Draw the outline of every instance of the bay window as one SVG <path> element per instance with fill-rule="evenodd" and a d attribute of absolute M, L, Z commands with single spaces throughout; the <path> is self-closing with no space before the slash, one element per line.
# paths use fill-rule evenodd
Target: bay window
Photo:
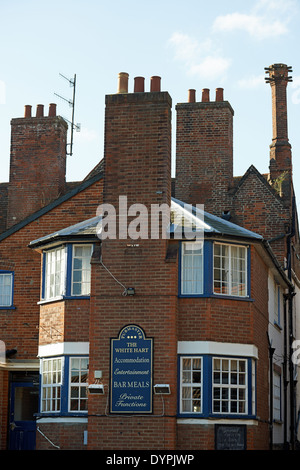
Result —
<path fill-rule="evenodd" d="M 43 287 L 42 300 L 48 300 L 65 297 L 90 296 L 90 287 L 91 267 L 90 262 L 92 254 L 92 244 L 68 244 L 51 250 L 44 251 L 44 266 Z"/>
<path fill-rule="evenodd" d="M 204 242 L 191 241 L 181 243 L 180 295 L 185 296 L 204 296 L 219 295 L 243 298 L 249 297 L 249 285 L 248 278 L 249 274 L 248 247 L 242 245 L 214 242 L 206 239 Z"/>
<path fill-rule="evenodd" d="M 87 390 L 88 382 L 88 364 L 89 360 L 87 356 L 66 356 L 43 358 L 41 360 L 41 392 L 40 411 L 41 415 L 50 415 L 54 414 L 62 416 L 70 415 L 80 416 L 87 412 L 87 405 L 88 395 Z"/>
<path fill-rule="evenodd" d="M 250 416 L 254 417 L 256 412 L 256 371 L 255 360 L 248 357 L 243 358 L 238 357 L 215 356 L 208 354 L 192 355 L 180 355 L 179 362 L 180 392 L 178 413 L 180 417 L 196 418 L 211 417 L 245 418 Z"/>

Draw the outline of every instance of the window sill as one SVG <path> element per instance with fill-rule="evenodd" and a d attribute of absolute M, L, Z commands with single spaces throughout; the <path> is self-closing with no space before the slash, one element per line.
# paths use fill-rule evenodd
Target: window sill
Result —
<path fill-rule="evenodd" d="M 257 426 L 258 422 L 257 418 L 246 417 L 242 418 L 234 418 L 230 417 L 218 418 L 211 417 L 207 418 L 207 417 L 203 418 L 199 417 L 189 418 L 190 417 L 177 416 L 177 424 L 186 425 L 203 425 L 226 424 L 240 424 L 244 424 L 250 426 Z"/>
<path fill-rule="evenodd" d="M 63 423 L 87 423 L 88 419 L 87 414 L 83 415 L 69 415 L 55 414 L 57 415 L 51 414 L 53 415 L 47 414 L 39 414 L 37 415 L 36 416 L 36 420 L 38 424 Z"/>
<path fill-rule="evenodd" d="M 234 296 L 219 294 L 179 294 L 178 297 L 181 298 L 208 298 L 223 299 L 234 300 L 250 302 L 254 302 L 254 299 L 253 299 L 248 296 L 244 297 Z"/>
<path fill-rule="evenodd" d="M 79 300 L 90 299 L 90 295 L 84 295 L 80 296 L 60 296 L 49 299 L 44 299 L 36 303 L 39 305 L 43 305 L 49 303 L 67 300 Z"/>
<path fill-rule="evenodd" d="M 279 324 L 275 321 L 274 320 L 274 325 L 277 330 L 282 331 L 283 328 L 282 328 L 280 324 Z"/>
<path fill-rule="evenodd" d="M 12 310 L 16 309 L 16 306 L 0 306 L 0 310 Z"/>

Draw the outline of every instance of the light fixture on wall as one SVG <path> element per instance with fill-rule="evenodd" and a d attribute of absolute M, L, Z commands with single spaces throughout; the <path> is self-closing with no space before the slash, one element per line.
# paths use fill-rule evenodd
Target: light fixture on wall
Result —
<path fill-rule="evenodd" d="M 96 383 L 94 384 L 90 384 L 88 387 L 89 393 L 94 394 L 104 394 L 104 386 L 105 385 Z"/>
<path fill-rule="evenodd" d="M 133 287 L 129 287 L 126 289 L 127 295 L 134 295 L 135 293 L 135 289 Z"/>
<path fill-rule="evenodd" d="M 170 394 L 170 385 L 168 384 L 157 384 L 155 385 L 154 386 L 154 393 L 157 394 Z"/>

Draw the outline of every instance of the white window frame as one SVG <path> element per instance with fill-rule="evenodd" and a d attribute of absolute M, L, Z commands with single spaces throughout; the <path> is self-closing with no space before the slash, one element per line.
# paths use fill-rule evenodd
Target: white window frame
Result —
<path fill-rule="evenodd" d="M 89 268 L 84 270 L 82 266 L 80 270 L 75 267 L 75 259 L 87 259 L 87 258 L 91 259 L 92 253 L 92 244 L 72 244 L 72 258 L 71 291 L 71 296 L 90 296 L 91 278 L 91 265 L 89 261 Z M 89 248 L 91 253 L 86 257 L 80 257 L 75 255 L 76 248 Z M 81 284 L 81 293 L 74 292 L 74 284 Z M 81 272 L 81 281 L 74 280 L 75 271 Z M 83 274 L 86 270 L 86 276 L 89 278 L 88 281 L 83 281 Z M 87 285 L 88 289 L 82 289 L 83 285 Z"/>
<path fill-rule="evenodd" d="M 12 307 L 13 297 L 13 273 L 9 271 L 3 271 L 1 272 L 0 273 L 0 279 L 3 279 L 0 283 L 0 308 L 5 308 Z M 3 302 L 3 301 L 5 297 L 7 298 L 8 302 Z M 9 290 L 9 294 L 6 293 L 5 290 Z"/>
<path fill-rule="evenodd" d="M 248 297 L 248 247 L 244 245 L 228 244 L 224 243 L 214 242 L 213 251 L 213 291 L 215 295 L 221 295 L 239 297 L 243 298 Z M 243 258 L 238 258 L 243 260 L 245 266 L 243 270 L 235 270 L 233 260 L 233 250 L 237 248 L 243 250 L 244 254 Z M 244 276 L 244 293 L 240 293 L 240 288 L 243 284 L 240 282 L 235 283 L 234 277 L 237 272 L 239 276 L 242 272 Z M 217 256 L 216 251 L 216 246 L 223 248 L 224 247 L 228 249 L 228 256 L 225 258 L 225 256 Z M 227 279 L 226 279 L 228 291 L 226 292 L 223 291 L 221 286 L 223 279 L 222 273 L 227 272 Z M 226 259 L 228 264 L 226 269 L 222 266 L 216 266 L 216 258 L 225 259 Z M 220 279 L 215 279 L 215 273 L 216 269 L 220 274 Z M 220 291 L 216 291 L 216 284 L 218 281 L 220 284 Z"/>
<path fill-rule="evenodd" d="M 65 295 L 66 283 L 66 250 L 65 246 L 61 246 L 54 249 L 50 250 L 45 253 L 45 287 L 44 292 L 45 300 L 51 299 Z M 60 262 L 59 269 L 57 269 L 58 257 L 58 253 L 60 253 Z"/>
<path fill-rule="evenodd" d="M 180 359 L 180 414 L 201 414 L 203 409 L 203 356 L 182 356 Z M 184 369 L 183 363 L 186 359 L 191 361 L 191 366 L 189 370 L 191 379 L 188 383 L 184 377 L 184 373 L 189 371 L 186 369 Z M 197 401 L 200 400 L 200 410 L 193 410 L 193 401 Z M 193 381 L 193 372 L 197 374 L 200 370 L 200 382 Z M 200 361 L 200 369 L 193 369 L 193 361 Z M 184 410 L 183 403 L 186 402 L 190 402 L 190 410 Z M 188 392 L 188 389 L 190 392 L 190 397 L 185 396 L 184 390 Z M 197 396 L 193 396 L 193 391 L 198 389 Z"/>
<path fill-rule="evenodd" d="M 281 420 L 281 374 L 276 372 L 277 371 L 273 371 L 273 418 L 276 422 Z"/>
<path fill-rule="evenodd" d="M 278 285 L 274 279 L 274 323 L 277 323 L 275 324 L 280 325 L 281 309 L 281 289 L 279 283 Z"/>
<path fill-rule="evenodd" d="M 228 415 L 248 415 L 248 363 L 247 359 L 234 357 L 234 358 L 223 356 L 221 357 L 212 357 L 212 412 L 215 416 L 217 414 Z M 233 362 L 240 362 L 245 364 L 245 371 L 240 373 L 244 378 L 244 383 L 233 383 L 232 379 L 236 371 L 233 367 Z M 215 381 L 215 374 L 219 373 L 219 369 L 215 369 L 215 361 L 220 361 L 220 383 Z M 228 362 L 228 372 L 222 368 L 224 361 Z M 220 391 L 219 399 L 215 398 L 217 389 L 221 390 Z M 240 411 L 239 404 L 244 403 L 244 411 Z M 244 392 L 244 399 L 238 396 L 240 391 Z M 219 402 L 220 405 L 217 411 L 215 407 L 215 402 Z M 228 404 L 227 411 L 222 407 L 223 403 Z M 237 406 L 237 410 L 233 410 L 233 405 L 235 402 Z M 228 374 L 228 382 L 226 382 L 226 374 Z M 237 372 L 237 379 L 239 378 L 239 374 Z M 227 397 L 224 396 L 226 392 Z M 236 394 L 236 396 L 232 397 Z"/>
<path fill-rule="evenodd" d="M 64 357 L 56 357 L 54 358 L 48 358 L 42 359 L 41 364 L 41 413 L 59 413 L 61 410 L 61 404 L 62 384 L 64 369 Z"/>
<path fill-rule="evenodd" d="M 203 241 L 197 241 L 193 242 L 182 242 L 181 249 L 181 295 L 199 295 L 203 294 L 204 290 L 204 245 Z M 188 257 L 191 261 L 191 266 L 189 267 L 185 266 L 185 257 Z M 199 248 L 200 244 L 202 253 L 193 253 Z M 200 289 L 194 288 L 198 284 L 200 285 Z M 185 251 L 188 246 L 190 251 L 188 252 Z M 192 285 L 192 288 L 187 288 L 187 285 Z M 198 263 L 199 262 L 200 266 L 200 271 L 199 268 Z M 194 261 L 197 259 L 200 261 Z"/>
<path fill-rule="evenodd" d="M 89 359 L 87 356 L 83 357 L 74 356 L 69 358 L 69 376 L 68 399 L 68 410 L 71 414 L 72 412 L 81 413 L 87 413 L 87 404 L 88 396 L 87 391 L 88 381 L 87 383 L 88 377 L 88 369 Z M 73 382 L 72 379 L 72 362 L 77 360 L 79 361 L 79 369 L 73 369 L 74 370 L 78 370 L 78 382 Z M 78 405 L 75 409 L 72 409 L 72 402 L 74 402 L 77 401 Z M 87 361 L 87 367 L 84 369 L 81 366 L 83 361 Z M 84 370 L 86 372 L 86 379 L 82 381 L 82 374 Z M 80 409 L 81 402 L 86 404 L 86 409 Z M 76 397 L 72 397 L 73 393 L 77 395 Z M 77 390 L 78 393 L 76 393 L 76 388 Z"/>

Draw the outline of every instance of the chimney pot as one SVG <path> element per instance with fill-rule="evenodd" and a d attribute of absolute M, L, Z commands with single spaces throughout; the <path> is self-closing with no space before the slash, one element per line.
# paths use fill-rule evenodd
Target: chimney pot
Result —
<path fill-rule="evenodd" d="M 31 118 L 31 112 L 32 106 L 30 105 L 25 105 L 25 110 L 24 117 L 27 118 Z"/>
<path fill-rule="evenodd" d="M 222 101 L 223 101 L 223 88 L 216 88 L 216 100 L 217 102 Z"/>
<path fill-rule="evenodd" d="M 124 72 L 120 72 L 118 78 L 118 93 L 128 93 L 128 82 L 129 74 Z"/>
<path fill-rule="evenodd" d="M 188 92 L 188 102 L 190 103 L 194 103 L 196 100 L 196 90 L 194 89 L 189 89 Z"/>
<path fill-rule="evenodd" d="M 202 102 L 209 102 L 210 100 L 210 95 L 209 97 L 210 90 L 206 88 L 202 90 Z"/>
<path fill-rule="evenodd" d="M 36 113 L 36 117 L 43 117 L 44 115 L 44 105 L 40 104 L 37 105 Z"/>
<path fill-rule="evenodd" d="M 150 80 L 150 91 L 153 92 L 160 92 L 161 90 L 161 77 L 157 76 L 152 76 Z"/>
<path fill-rule="evenodd" d="M 134 80 L 134 92 L 144 92 L 144 77 L 135 77 Z"/>
<path fill-rule="evenodd" d="M 56 115 L 56 104 L 54 103 L 50 103 L 49 106 L 49 117 L 55 117 Z"/>

